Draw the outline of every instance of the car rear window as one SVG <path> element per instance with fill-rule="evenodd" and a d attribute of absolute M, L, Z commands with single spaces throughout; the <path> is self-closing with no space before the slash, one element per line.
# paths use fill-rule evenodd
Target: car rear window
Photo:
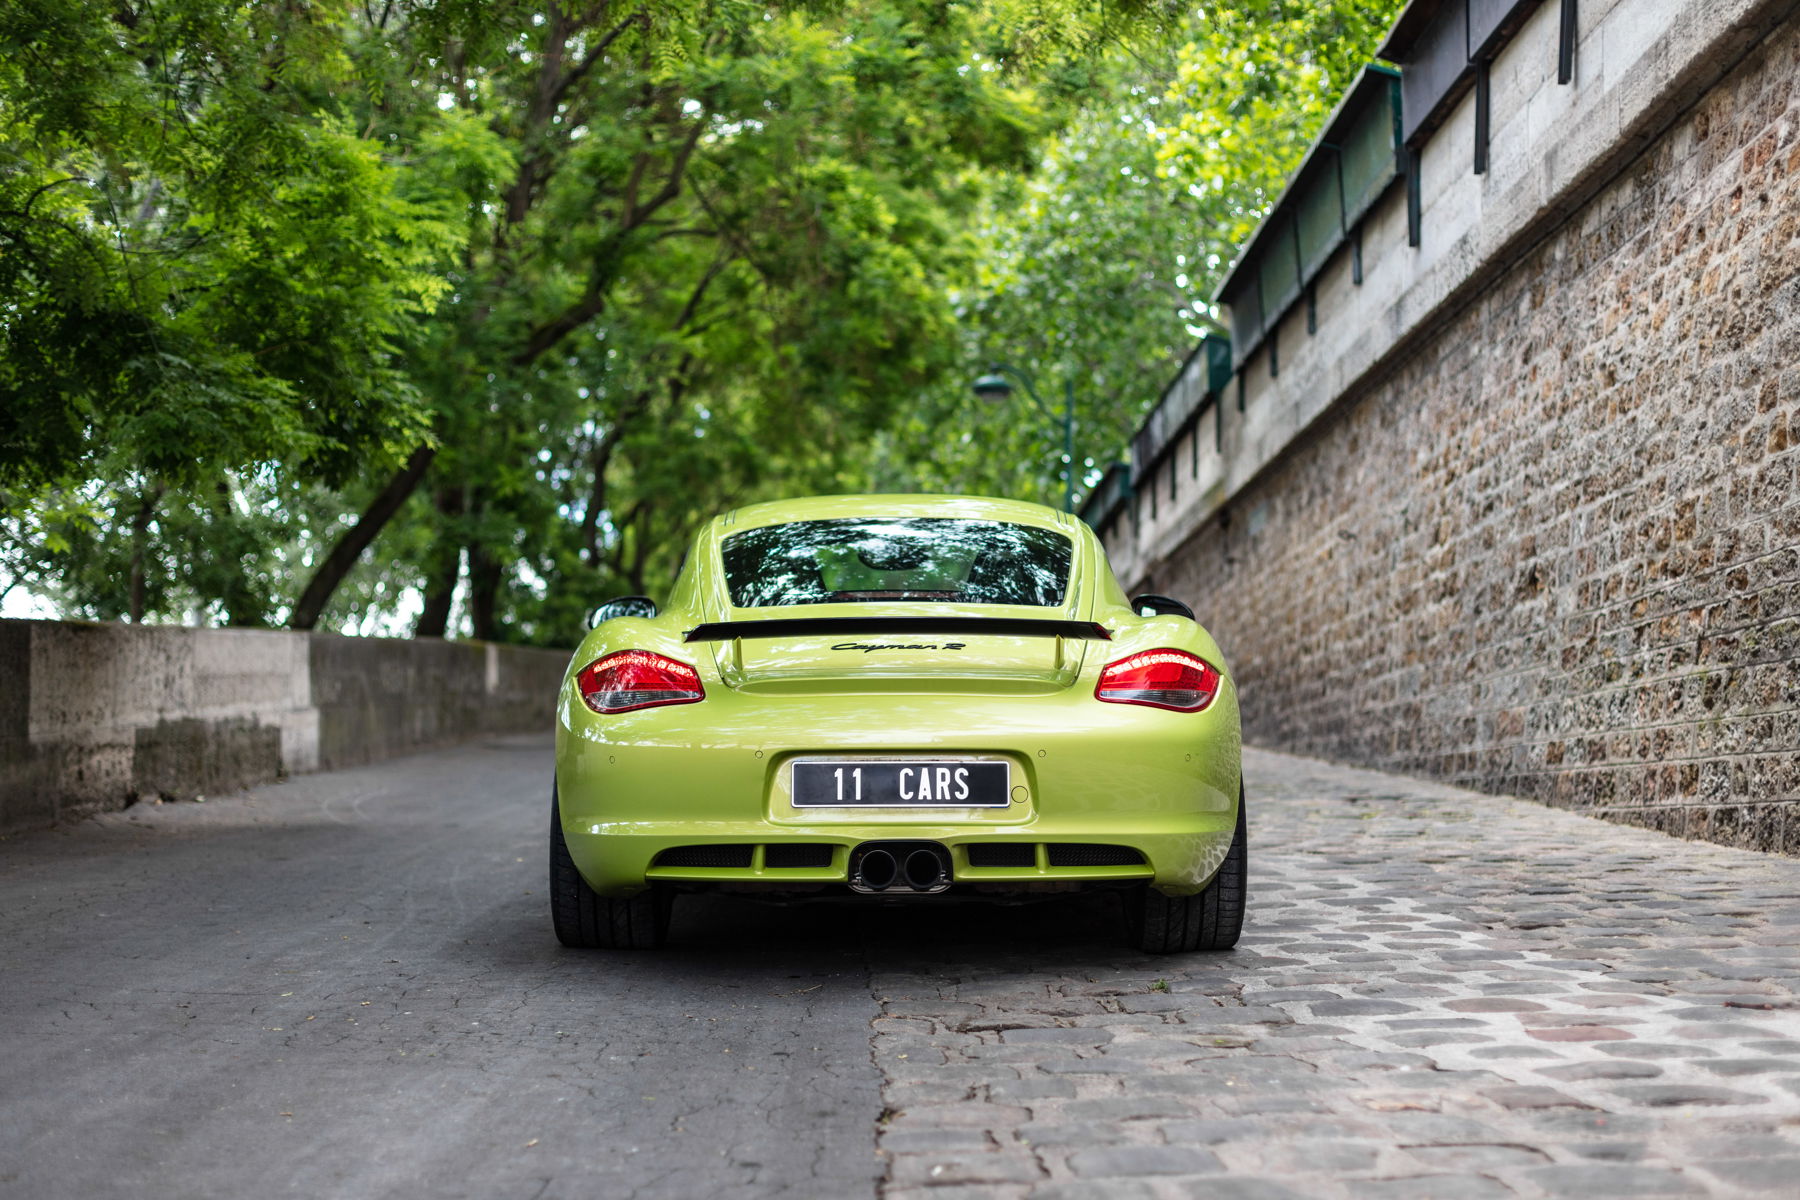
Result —
<path fill-rule="evenodd" d="M 823 603 L 895 601 L 948 602 L 1052 607 L 1064 604 L 1072 560 L 1072 541 L 1056 531 L 1038 526 L 960 518 L 855 518 L 805 521 L 754 528 L 727 537 L 721 545 L 725 579 L 734 607 L 747 608 Z"/>

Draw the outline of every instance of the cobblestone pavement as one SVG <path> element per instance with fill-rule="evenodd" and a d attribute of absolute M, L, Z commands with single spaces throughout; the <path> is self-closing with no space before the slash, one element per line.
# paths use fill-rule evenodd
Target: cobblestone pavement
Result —
<path fill-rule="evenodd" d="M 1243 1197 L 1763 1196 L 1800 1195 L 1800 862 L 1691 842 L 1426 783 L 1251 751 L 1252 922 L 1233 954 L 1154 958 L 1108 948 L 1104 913 L 1070 903 L 1059 920 L 1020 919 L 1018 940 L 995 935 L 1005 918 L 942 925 L 943 944 L 876 933 L 871 985 L 882 1008 L 871 1045 L 886 1082 L 879 1146 L 886 1159 L 885 1200 Z"/>

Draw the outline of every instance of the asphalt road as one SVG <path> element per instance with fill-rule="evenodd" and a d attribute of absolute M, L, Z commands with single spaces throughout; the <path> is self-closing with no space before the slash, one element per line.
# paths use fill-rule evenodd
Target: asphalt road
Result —
<path fill-rule="evenodd" d="M 565 952 L 550 933 L 543 880 L 550 772 L 548 738 L 499 739 L 348 772 L 312 776 L 209 802 L 148 806 L 0 844 L 0 1196 L 30 1197 L 181 1196 L 861 1196 L 875 1193 L 881 1078 L 872 1063 L 867 914 L 697 901 L 676 912 L 678 948 L 654 955 Z"/>
<path fill-rule="evenodd" d="M 939 1200 L 1446 1200 L 1657 1195 L 1792 1196 L 1800 1173 L 1800 860 L 1683 841 L 1506 799 L 1247 749 L 1251 815 L 1251 922 L 1235 953 L 1154 958 L 1123 949 L 1107 907 L 1079 899 L 1025 908 L 960 905 L 777 909 L 719 899 L 678 905 L 673 948 L 652 955 L 564 952 L 550 933 L 542 880 L 550 755 L 546 739 L 495 740 L 198 803 L 148 806 L 0 844 L 0 1197 L 600 1197 Z"/>

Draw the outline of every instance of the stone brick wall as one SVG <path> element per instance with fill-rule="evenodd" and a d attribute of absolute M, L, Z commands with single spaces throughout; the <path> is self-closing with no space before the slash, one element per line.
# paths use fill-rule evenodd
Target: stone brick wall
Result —
<path fill-rule="evenodd" d="M 1341 398 L 1171 551 L 1125 573 L 1194 603 L 1231 658 L 1244 694 L 1247 738 L 1265 744 L 1542 800 L 1685 836 L 1800 853 L 1800 350 L 1800 27 L 1789 18 L 1598 191 L 1531 248 L 1483 272 L 1471 296 Z"/>

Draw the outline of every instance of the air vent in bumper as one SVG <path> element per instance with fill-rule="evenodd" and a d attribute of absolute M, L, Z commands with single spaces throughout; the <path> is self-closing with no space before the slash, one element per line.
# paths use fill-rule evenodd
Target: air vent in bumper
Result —
<path fill-rule="evenodd" d="M 1049 844 L 1047 848 L 1049 865 L 1055 867 L 1110 866 L 1141 866 L 1145 861 L 1143 854 L 1138 850 L 1124 846 L 1078 843 Z"/>
<path fill-rule="evenodd" d="M 818 869 L 829 868 L 832 863 L 833 847 L 829 844 L 770 844 L 765 847 L 764 865 L 768 868 L 805 868 Z"/>
<path fill-rule="evenodd" d="M 749 868 L 752 862 L 753 846 L 746 844 L 724 844 L 720 845 L 700 845 L 670 848 L 659 853 L 652 865 L 668 867 L 713 868 Z"/>
<path fill-rule="evenodd" d="M 1036 849 L 1033 843 L 991 843 L 987 844 L 972 844 L 967 847 L 967 860 L 970 867 L 1028 868 L 1036 866 Z"/>

